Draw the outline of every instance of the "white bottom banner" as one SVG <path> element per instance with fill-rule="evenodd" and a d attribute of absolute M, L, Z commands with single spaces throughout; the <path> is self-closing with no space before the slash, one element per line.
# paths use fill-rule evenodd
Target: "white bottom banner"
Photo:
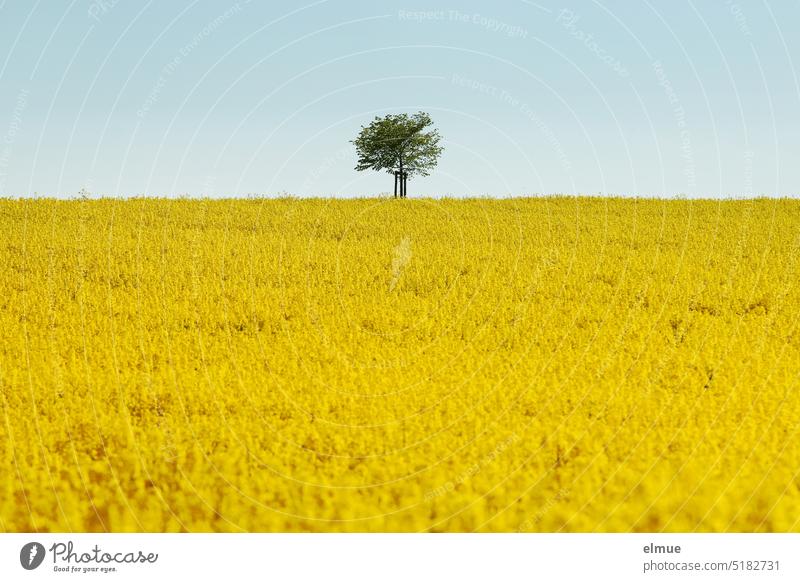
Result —
<path fill-rule="evenodd" d="M 800 580 L 800 534 L 6 534 L 0 535 L 0 580 L 173 580 L 180 576 L 193 575 L 200 579 L 321 580 L 343 581 L 512 580 L 777 580 Z"/>

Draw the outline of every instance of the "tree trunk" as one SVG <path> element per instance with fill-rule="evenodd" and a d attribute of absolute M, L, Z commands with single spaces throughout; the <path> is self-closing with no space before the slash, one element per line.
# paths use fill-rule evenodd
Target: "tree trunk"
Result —
<path fill-rule="evenodd" d="M 404 198 L 406 194 L 405 190 L 405 186 L 403 164 L 402 153 L 399 158 L 399 162 L 400 170 L 399 168 L 400 186 L 400 198 Z"/>

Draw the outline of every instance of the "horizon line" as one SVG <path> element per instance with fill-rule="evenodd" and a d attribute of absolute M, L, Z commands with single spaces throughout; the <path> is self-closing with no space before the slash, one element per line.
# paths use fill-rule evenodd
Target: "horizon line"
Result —
<path fill-rule="evenodd" d="M 231 201 L 240 200 L 294 200 L 349 201 L 395 199 L 392 194 L 382 193 L 371 195 L 350 195 L 346 196 L 326 195 L 296 195 L 283 191 L 273 194 L 248 194 L 220 195 L 198 194 L 161 195 L 141 194 L 121 194 L 115 195 L 86 193 L 66 196 L 42 195 L 35 193 L 31 195 L 14 195 L 4 194 L 0 195 L 0 201 L 92 201 L 163 200 Z M 539 193 L 516 195 L 502 195 L 482 194 L 456 195 L 448 193 L 443 195 L 430 195 L 414 196 L 397 200 L 498 200 L 589 199 L 683 201 L 728 201 L 787 200 L 800 201 L 800 196 L 782 195 L 728 195 L 715 197 L 691 195 L 681 193 L 665 195 L 600 193 L 594 194 Z"/>

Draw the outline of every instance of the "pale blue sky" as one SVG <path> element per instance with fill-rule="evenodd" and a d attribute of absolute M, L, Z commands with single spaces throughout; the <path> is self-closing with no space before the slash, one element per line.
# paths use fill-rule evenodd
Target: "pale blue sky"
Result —
<path fill-rule="evenodd" d="M 434 174 L 409 182 L 410 195 L 518 195 L 566 193 L 713 197 L 763 195 L 796 196 L 800 189 L 800 40 L 795 30 L 800 19 L 800 1 L 650 1 L 362 2 L 335 0 L 311 2 L 135 2 L 126 0 L 60 1 L 0 0 L 0 196 L 73 196 L 83 187 L 95 195 L 295 195 L 368 196 L 391 190 L 390 175 L 354 171 L 355 153 L 349 142 L 378 113 L 429 111 L 444 138 L 445 151 Z"/>

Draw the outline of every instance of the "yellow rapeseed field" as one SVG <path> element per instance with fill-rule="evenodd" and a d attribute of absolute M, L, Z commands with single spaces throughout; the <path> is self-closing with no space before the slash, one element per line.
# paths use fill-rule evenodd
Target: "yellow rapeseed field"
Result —
<path fill-rule="evenodd" d="M 800 201 L 770 199 L 727 201 L 551 197 L 526 199 L 192 200 L 0 200 L 0 331 L 0 531 L 800 531 L 800 349 L 798 268 Z"/>

